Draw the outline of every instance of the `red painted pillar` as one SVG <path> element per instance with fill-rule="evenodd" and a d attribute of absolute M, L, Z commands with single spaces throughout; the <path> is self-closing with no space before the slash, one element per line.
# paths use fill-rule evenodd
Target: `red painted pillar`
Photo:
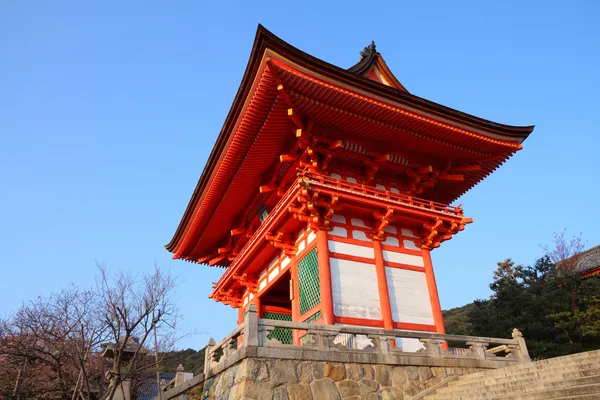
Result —
<path fill-rule="evenodd" d="M 380 306 L 384 329 L 389 330 L 393 330 L 393 322 L 386 274 L 385 271 L 385 265 L 382 250 L 382 245 L 380 240 L 373 240 L 374 255 L 375 261 L 375 265 L 377 276 L 378 289 L 380 302 Z"/>
<path fill-rule="evenodd" d="M 436 333 L 445 334 L 445 330 L 442 313 L 433 268 L 429 249 L 423 249 L 423 258 L 427 284 L 434 322 L 436 329 Z"/>
<path fill-rule="evenodd" d="M 263 312 L 262 314 L 261 302 L 257 292 L 256 294 L 255 292 L 254 297 L 252 301 L 253 301 L 255 305 L 257 310 L 257 314 L 258 318 L 262 318 Z"/>
<path fill-rule="evenodd" d="M 334 325 L 333 316 L 332 286 L 331 283 L 331 275 L 328 244 L 327 231 L 320 229 L 316 231 L 316 236 L 318 260 L 321 302 L 321 311 L 323 319 L 323 323 L 327 325 Z"/>
<path fill-rule="evenodd" d="M 300 322 L 300 313 L 299 290 L 298 268 L 296 256 L 291 256 L 291 265 L 290 269 L 291 273 L 291 284 L 292 286 L 291 291 L 292 297 L 291 301 L 292 313 L 292 322 Z M 292 331 L 293 337 L 293 342 L 296 346 L 300 344 L 300 338 L 299 333 L 296 329 Z"/>

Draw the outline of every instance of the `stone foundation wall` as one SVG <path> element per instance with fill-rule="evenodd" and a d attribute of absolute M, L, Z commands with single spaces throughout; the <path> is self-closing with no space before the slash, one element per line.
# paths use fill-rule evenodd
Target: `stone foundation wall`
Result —
<path fill-rule="evenodd" d="M 345 363 L 325 361 L 301 361 L 281 359 L 245 358 L 226 368 L 208 379 L 200 381 L 186 392 L 187 400 L 236 400 L 240 399 L 251 400 L 301 400 L 366 399 L 370 400 L 381 399 L 407 399 L 440 382 L 448 376 L 458 376 L 479 371 L 481 368 L 459 367 L 399 366 L 379 364 Z"/>

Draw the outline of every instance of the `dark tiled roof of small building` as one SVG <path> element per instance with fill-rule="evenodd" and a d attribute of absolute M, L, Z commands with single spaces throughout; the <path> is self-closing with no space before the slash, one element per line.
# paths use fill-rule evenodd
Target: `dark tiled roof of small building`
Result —
<path fill-rule="evenodd" d="M 600 268 L 600 245 L 589 249 L 581 253 L 576 257 L 578 257 L 576 267 L 578 273 L 585 274 L 594 270 Z"/>

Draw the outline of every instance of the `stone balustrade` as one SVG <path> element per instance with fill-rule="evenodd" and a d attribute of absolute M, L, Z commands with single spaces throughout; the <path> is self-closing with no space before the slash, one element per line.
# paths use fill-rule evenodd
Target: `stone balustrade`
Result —
<path fill-rule="evenodd" d="M 390 330 L 344 325 L 327 325 L 273 320 L 259 318 L 255 307 L 251 304 L 243 323 L 217 344 L 211 339 L 206 349 L 204 369 L 206 373 L 216 366 L 224 363 L 240 349 L 246 347 L 299 350 L 310 351 L 333 353 L 341 353 L 340 357 L 358 357 L 375 355 L 383 360 L 413 360 L 415 364 L 427 365 L 439 359 L 448 360 L 471 360 L 488 361 L 492 364 L 518 363 L 531 361 L 522 334 L 515 328 L 510 339 L 465 336 L 401 330 Z M 291 331 L 296 339 L 296 344 L 279 342 L 272 333 L 283 330 Z M 402 339 L 408 339 L 421 344 L 415 351 L 408 351 L 402 348 Z M 449 347 L 450 343 L 459 347 Z"/>

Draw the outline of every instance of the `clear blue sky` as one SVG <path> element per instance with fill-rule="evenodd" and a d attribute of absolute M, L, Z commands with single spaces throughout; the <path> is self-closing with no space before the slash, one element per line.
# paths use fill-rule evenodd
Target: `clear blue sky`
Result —
<path fill-rule="evenodd" d="M 497 261 L 510 257 L 521 263 L 530 264 L 543 253 L 539 246 L 551 242 L 553 232 L 567 228 L 571 235 L 582 231 L 589 246 L 600 244 L 600 180 L 598 172 L 600 151 L 600 2 L 590 1 L 357 2 L 343 1 L 335 5 L 322 2 L 175 2 L 42 2 L 22 1 L 4 2 L 0 10 L 0 277 L 0 316 L 16 308 L 24 301 L 55 291 L 71 282 L 89 286 L 95 273 L 94 260 L 134 271 L 150 270 L 155 262 L 179 275 L 183 282 L 178 293 L 186 328 L 207 331 L 218 339 L 234 328 L 236 312 L 206 298 L 222 271 L 173 260 L 163 247 L 170 239 L 185 208 L 231 104 L 245 68 L 258 22 L 298 48 L 338 66 L 349 67 L 359 59 L 359 51 L 373 40 L 400 81 L 415 95 L 485 118 L 513 125 L 537 125 L 534 132 L 514 158 L 460 200 L 475 223 L 432 253 L 443 309 L 489 296 L 488 285 Z M 186 338 L 180 346 L 202 348 L 208 337 Z"/>

